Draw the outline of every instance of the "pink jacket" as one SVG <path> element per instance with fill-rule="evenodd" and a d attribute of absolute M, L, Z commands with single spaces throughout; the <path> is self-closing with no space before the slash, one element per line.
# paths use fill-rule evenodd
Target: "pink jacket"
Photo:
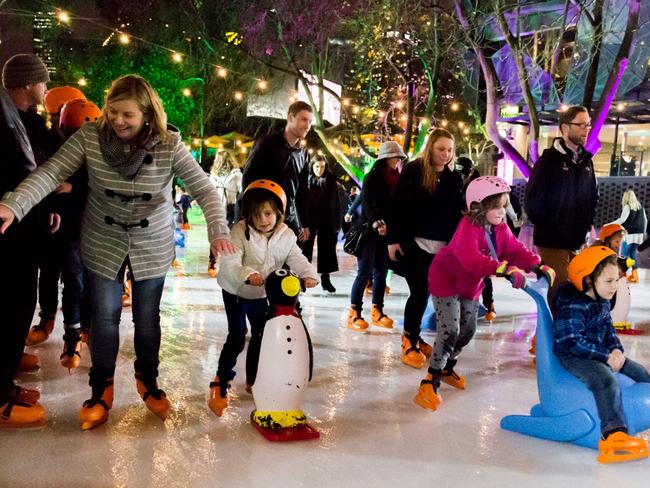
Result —
<path fill-rule="evenodd" d="M 483 279 L 495 273 L 500 261 L 506 261 L 510 264 L 518 267 L 527 272 L 540 263 L 540 258 L 531 252 L 520 242 L 515 237 L 505 222 L 495 227 L 496 239 L 496 250 L 499 260 L 492 259 L 484 228 L 473 224 L 466 215 L 461 221 L 451 241 L 435 257 L 429 270 L 429 290 L 432 295 L 441 297 L 458 295 L 464 299 L 477 300 L 484 286 Z"/>

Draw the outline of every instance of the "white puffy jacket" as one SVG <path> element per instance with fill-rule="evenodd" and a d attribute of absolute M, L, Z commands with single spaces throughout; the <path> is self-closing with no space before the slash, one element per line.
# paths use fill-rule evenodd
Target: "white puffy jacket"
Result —
<path fill-rule="evenodd" d="M 231 230 L 231 239 L 236 250 L 234 254 L 221 256 L 219 272 L 217 278 L 218 284 L 227 292 L 246 299 L 257 299 L 266 297 L 264 286 L 252 286 L 244 283 L 252 274 L 258 273 L 265 278 L 275 269 L 282 268 L 285 264 L 302 279 L 311 278 L 318 280 L 318 275 L 316 269 L 304 256 L 297 242 L 294 232 L 285 224 L 281 224 L 269 238 L 249 226 L 247 239 L 246 226 L 243 220 L 233 226 Z"/>

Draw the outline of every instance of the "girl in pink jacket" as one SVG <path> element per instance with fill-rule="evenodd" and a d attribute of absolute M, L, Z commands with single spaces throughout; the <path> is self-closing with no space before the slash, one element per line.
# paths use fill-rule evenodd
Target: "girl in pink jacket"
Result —
<path fill-rule="evenodd" d="M 438 330 L 427 375 L 420 385 L 415 402 L 424 408 L 435 410 L 442 400 L 438 392 L 441 381 L 460 389 L 465 389 L 465 379 L 454 371 L 458 356 L 475 334 L 478 304 L 485 277 L 493 275 L 506 277 L 515 288 L 523 288 L 526 282 L 524 272 L 534 271 L 548 275 L 552 275 L 552 270 L 546 266 L 540 266 L 540 258 L 525 248 L 513 235 L 506 222 L 506 210 L 509 200 L 510 187 L 502 178 L 487 175 L 472 181 L 467 188 L 466 197 L 468 211 L 461 221 L 450 243 L 436 255 L 429 270 L 429 288 L 436 312 Z"/>

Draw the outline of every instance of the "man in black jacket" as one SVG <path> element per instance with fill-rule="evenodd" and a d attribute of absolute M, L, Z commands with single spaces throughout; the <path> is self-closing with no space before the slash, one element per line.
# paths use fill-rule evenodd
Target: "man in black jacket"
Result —
<path fill-rule="evenodd" d="M 38 391 L 25 389 L 13 384 L 14 376 L 18 368 L 36 303 L 38 212 L 36 208 L 0 236 L 0 255 L 3 259 L 3 274 L 0 283 L 0 306 L 3 316 L 0 326 L 0 423 L 5 426 L 19 427 L 42 424 L 45 412 L 38 402 L 39 396 Z M 0 196 L 13 190 L 38 165 L 42 150 L 34 140 L 39 123 L 34 117 L 38 117 L 44 129 L 44 121 L 32 111 L 35 105 L 42 104 L 49 79 L 48 71 L 43 63 L 37 56 L 29 54 L 18 54 L 9 59 L 3 67 L 2 80 L 4 88 L 0 88 L 0 149 L 2 156 L 0 171 Z"/>
<path fill-rule="evenodd" d="M 587 234 L 593 223 L 598 201 L 598 189 L 592 159 L 592 154 L 585 150 L 584 145 L 591 126 L 589 114 L 586 108 L 581 106 L 573 106 L 560 114 L 559 125 L 561 137 L 555 138 L 551 147 L 545 150 L 535 165 L 526 188 L 525 208 L 529 221 L 534 224 L 534 242 L 544 263 L 552 267 L 557 273 L 555 287 L 567 280 L 567 264 L 585 243 Z M 549 290 L 549 304 L 552 304 L 552 290 Z"/>
<path fill-rule="evenodd" d="M 285 216 L 285 222 L 296 234 L 302 243 L 309 238 L 309 230 L 305 221 L 305 200 L 304 193 L 306 189 L 309 172 L 309 158 L 306 148 L 301 143 L 309 131 L 313 122 L 312 107 L 303 101 L 298 101 L 291 104 L 288 110 L 287 123 L 283 131 L 274 133 L 261 138 L 256 141 L 250 153 L 243 172 L 243 180 L 242 185 L 244 189 L 253 181 L 261 179 L 268 179 L 281 185 L 285 192 L 287 199 L 287 208 Z"/>

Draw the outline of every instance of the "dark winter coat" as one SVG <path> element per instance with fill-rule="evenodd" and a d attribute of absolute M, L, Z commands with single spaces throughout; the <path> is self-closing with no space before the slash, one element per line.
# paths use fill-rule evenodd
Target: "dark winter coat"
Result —
<path fill-rule="evenodd" d="M 430 193 L 423 188 L 421 184 L 423 176 L 421 159 L 416 159 L 405 167 L 402 172 L 392 200 L 391 211 L 388 228 L 388 240 L 390 244 L 399 243 L 404 251 L 412 246 L 415 238 L 420 237 L 426 239 L 446 242 L 450 241 L 462 217 L 465 206 L 464 199 L 463 178 L 460 172 L 450 170 L 447 166 L 442 172 L 438 184 L 434 193 Z"/>
<path fill-rule="evenodd" d="M 284 136 L 284 131 L 280 131 L 261 138 L 256 141 L 250 153 L 243 172 L 243 180 L 242 184 L 244 189 L 253 181 L 261 179 L 268 179 L 281 185 L 285 192 L 287 199 L 287 209 L 285 221 L 290 228 L 296 232 L 305 225 L 305 193 L 309 171 L 309 160 L 306 148 L 296 148 L 289 145 Z"/>
<path fill-rule="evenodd" d="M 327 168 L 322 177 L 318 178 L 312 173 L 309 175 L 307 188 L 305 196 L 306 204 L 306 225 L 311 229 L 317 229 L 325 231 L 338 232 L 340 229 L 342 216 L 341 212 L 339 190 L 337 182 L 334 175 Z"/>
<path fill-rule="evenodd" d="M 393 191 L 385 178 L 386 164 L 386 160 L 378 160 L 371 170 L 364 178 L 361 193 L 361 223 L 368 222 L 373 223 L 380 220 L 388 222 L 390 206 L 390 198 Z"/>
<path fill-rule="evenodd" d="M 545 150 L 533 168 L 526 190 L 525 201 L 525 208 L 529 221 L 534 224 L 534 245 L 541 247 L 575 250 L 580 248 L 585 243 L 586 235 L 593 224 L 598 202 L 598 191 L 591 153 L 580 147 L 576 156 L 568 149 L 561 138 L 556 138 L 551 147 Z"/>

